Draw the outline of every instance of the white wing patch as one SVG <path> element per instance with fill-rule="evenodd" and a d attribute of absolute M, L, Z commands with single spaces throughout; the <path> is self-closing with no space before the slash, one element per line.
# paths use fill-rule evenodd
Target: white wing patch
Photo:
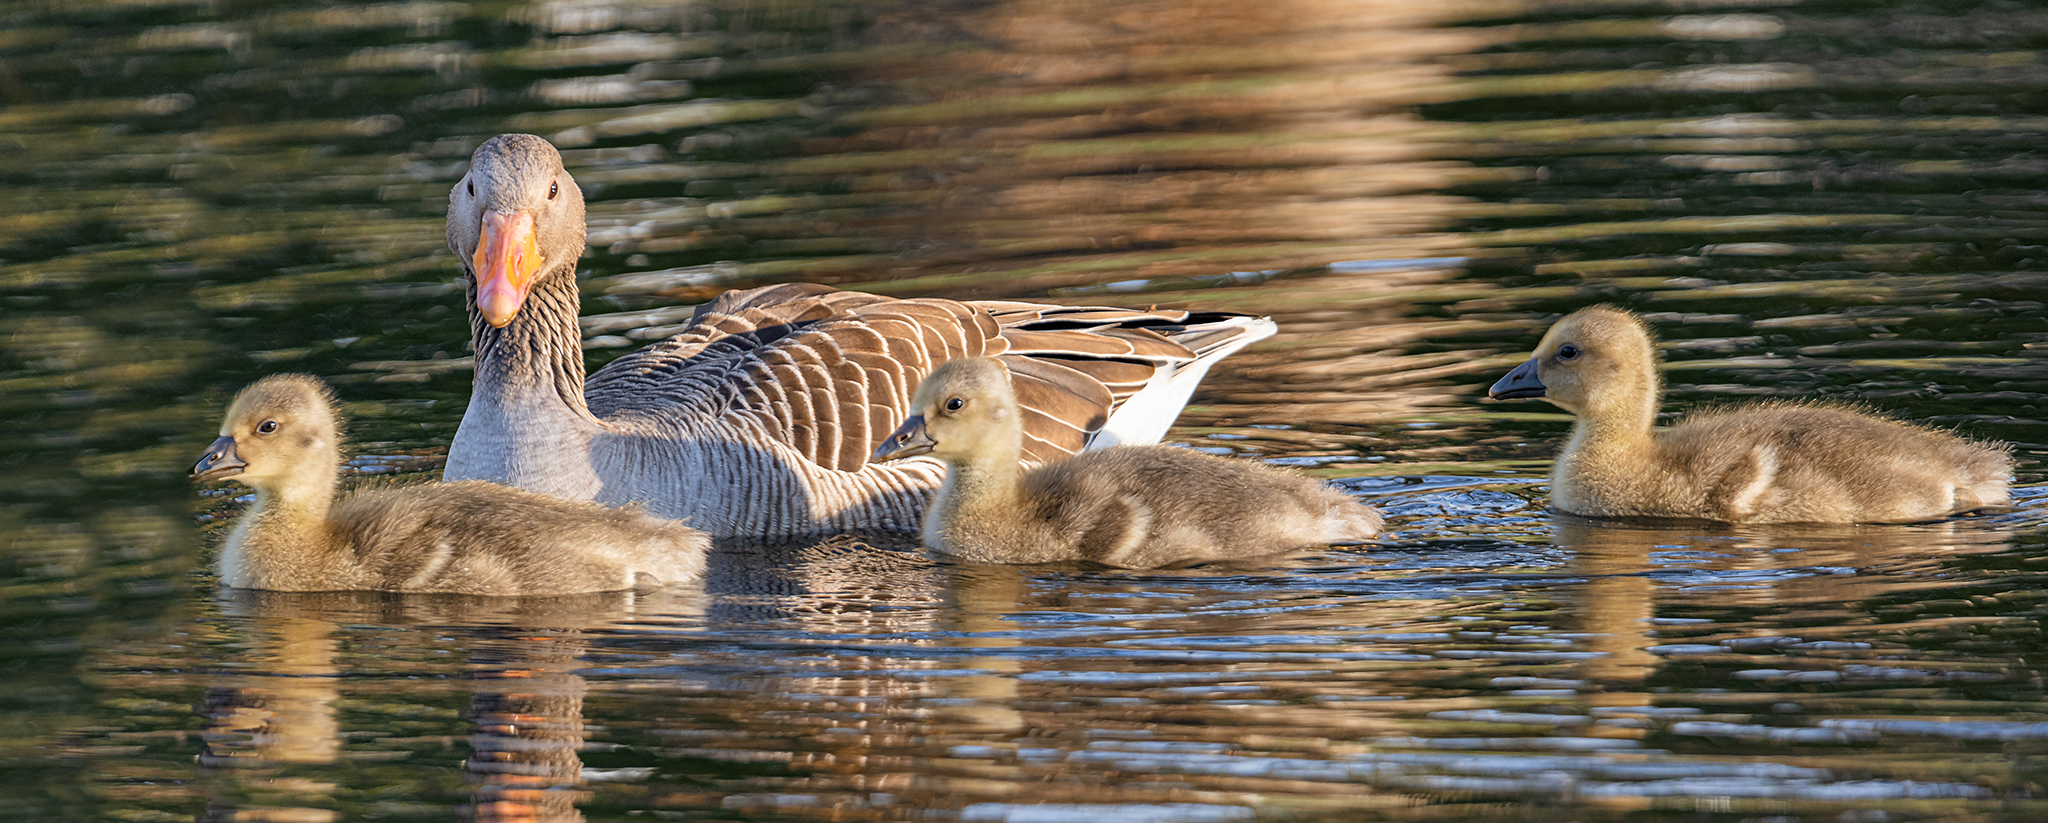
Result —
<path fill-rule="evenodd" d="M 1195 390 L 1215 363 L 1251 344 L 1272 336 L 1277 332 L 1277 325 L 1267 317 L 1234 317 L 1215 326 L 1240 326 L 1244 332 L 1226 344 L 1202 353 L 1194 361 L 1178 365 L 1161 365 L 1145 386 L 1113 411 L 1101 429 L 1088 439 L 1085 450 L 1096 450 L 1118 445 L 1141 445 L 1158 443 L 1173 424 Z"/>

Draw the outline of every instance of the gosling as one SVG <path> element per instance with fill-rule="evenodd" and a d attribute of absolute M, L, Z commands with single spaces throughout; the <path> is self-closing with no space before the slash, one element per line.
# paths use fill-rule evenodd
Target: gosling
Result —
<path fill-rule="evenodd" d="M 1570 436 L 1549 478 L 1551 506 L 1564 512 L 1593 517 L 1673 517 L 1740 523 L 1874 523 L 1930 521 L 1979 508 L 2008 505 L 2012 466 L 2006 449 L 1844 408 L 1806 403 L 1764 403 L 1693 414 L 1669 428 L 1654 428 L 1662 391 L 1651 334 L 1639 317 L 1618 308 L 1596 305 L 1568 316 L 1548 330 L 1531 359 L 1512 370 L 1489 389 L 1493 399 L 1543 398 L 1577 416 Z"/>
<path fill-rule="evenodd" d="M 350 591 L 434 592 L 479 595 L 547 595 L 633 589 L 700 579 L 710 541 L 695 529 L 636 511 L 568 501 L 475 480 L 357 493 L 336 503 L 342 432 L 333 394 L 322 380 L 306 375 L 284 374 L 263 378 L 242 390 L 230 406 L 217 438 L 191 470 L 197 481 L 232 479 L 254 488 L 257 500 L 240 518 L 217 556 L 219 580 L 230 587 L 287 591 Z"/>
<path fill-rule="evenodd" d="M 1034 563 L 1081 560 L 1128 568 L 1146 568 L 1274 555 L 1312 545 L 1369 540 L 1381 532 L 1382 518 L 1376 510 L 1304 476 L 1253 463 L 1232 461 L 1170 446 L 1120 446 L 1090 452 L 1026 471 L 1020 467 L 1021 425 L 1009 368 L 991 357 L 949 361 L 926 377 L 914 394 L 910 417 L 873 452 L 873 462 L 929 453 L 947 465 L 947 475 L 923 521 L 923 542 L 931 549 L 969 562 Z"/>

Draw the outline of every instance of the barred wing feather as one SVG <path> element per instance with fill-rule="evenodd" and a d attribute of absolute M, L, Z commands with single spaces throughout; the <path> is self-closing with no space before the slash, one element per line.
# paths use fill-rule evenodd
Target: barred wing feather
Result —
<path fill-rule="evenodd" d="M 1023 415 L 1026 460 L 1039 464 L 1080 452 L 1108 424 L 1117 408 L 1175 372 L 1216 357 L 1221 343 L 1232 351 L 1262 336 L 1255 327 L 1209 328 L 1219 319 L 1258 320 L 1236 315 L 928 299 L 895 299 L 807 284 L 789 284 L 728 293 L 700 308 L 684 332 L 614 361 L 588 379 L 585 398 L 599 419 L 709 415 L 751 422 L 822 469 L 857 473 L 875 444 L 901 423 L 918 382 L 936 365 L 957 357 L 996 355 L 1011 367 Z M 1191 349 L 1184 338 L 1206 344 Z"/>

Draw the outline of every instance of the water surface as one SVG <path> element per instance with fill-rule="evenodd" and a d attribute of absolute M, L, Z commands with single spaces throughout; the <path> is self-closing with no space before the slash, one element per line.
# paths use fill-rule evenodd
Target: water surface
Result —
<path fill-rule="evenodd" d="M 0 284 L 0 665 L 8 671 L 0 800 L 32 819 L 531 819 L 1157 821 L 1428 819 L 1806 821 L 2039 820 L 2048 710 L 2040 676 L 2043 321 L 2045 15 L 2019 4 L 1290 2 L 939 4 L 528 2 L 261 5 L 93 0 L 0 10 Z M 584 317 L 591 366 L 644 343 L 722 289 L 802 279 L 886 293 L 1231 309 L 1275 316 L 1283 335 L 1220 366 L 1170 439 L 1208 451 L 1287 463 L 1341 483 L 1389 512 L 1389 540 L 1251 567 L 1150 572 L 953 566 L 881 535 L 720 549 L 705 585 L 661 594 L 530 600 L 219 592 L 205 569 L 236 495 L 183 480 L 232 391 L 259 375 L 293 369 L 331 379 L 349 403 L 363 484 L 431 479 L 468 396 L 467 326 L 440 216 L 475 144 L 508 129 L 541 133 L 559 144 L 592 203 Z M 1568 419 L 1547 405 L 1479 399 L 1560 314 L 1597 301 L 1635 308 L 1662 333 L 1671 407 L 1765 398 L 1830 398 L 2016 445 L 2023 505 L 2014 513 L 1919 526 L 1772 529 L 1602 524 L 1545 513 L 1541 480 Z"/>

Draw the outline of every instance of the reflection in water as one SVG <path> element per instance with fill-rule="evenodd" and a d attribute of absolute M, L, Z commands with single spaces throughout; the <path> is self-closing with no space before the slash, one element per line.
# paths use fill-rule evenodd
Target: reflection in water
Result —
<path fill-rule="evenodd" d="M 199 761 L 212 769 L 269 763 L 331 763 L 339 749 L 338 725 L 333 704 L 336 697 L 334 624 L 302 618 L 286 618 L 274 621 L 275 635 L 263 643 L 277 658 L 265 665 L 265 674 L 241 677 L 238 684 L 209 687 L 201 712 L 207 717 L 205 746 Z"/>
<path fill-rule="evenodd" d="M 1704 523 L 1665 526 L 1595 520 L 1556 514 L 1554 544 L 1575 554 L 1574 568 L 1587 576 L 1568 609 L 1594 655 L 1581 666 L 1582 676 L 1600 691 L 1640 691 L 1644 682 L 1659 674 L 1664 656 L 1697 654 L 1705 647 L 1663 643 L 1657 607 L 1673 597 L 1658 590 L 1675 589 L 1682 593 L 1713 592 L 1720 603 L 1798 612 L 1809 609 L 1828 610 L 1939 582 L 1910 583 L 1893 578 L 1914 571 L 1933 572 L 1942 558 L 2008 549 L 2012 534 L 2006 529 L 1970 520 L 1907 526 L 1784 526 L 1767 529 Z M 1735 637 L 1732 646 L 1756 645 L 1757 638 Z"/>
<path fill-rule="evenodd" d="M 344 728 L 337 714 L 343 703 L 382 699 L 416 701 L 442 689 L 406 687 L 404 679 L 383 686 L 341 659 L 363 656 L 357 649 L 344 653 L 342 639 L 363 622 L 409 628 L 439 626 L 459 632 L 473 686 L 469 708 L 461 715 L 471 724 L 464 770 L 476 789 L 463 809 L 471 820 L 580 821 L 583 774 L 584 717 L 586 633 L 655 610 L 667 621 L 689 614 L 694 594 L 668 591 L 649 596 L 615 593 L 546 598 L 496 598 L 368 593 L 289 593 L 230 591 L 221 616 L 239 622 L 250 642 L 231 664 L 248 672 L 210 681 L 199 709 L 205 724 L 200 762 L 204 768 L 248 770 L 219 786 L 236 791 L 215 797 L 206 819 L 338 819 L 334 784 L 296 777 L 281 766 L 332 764 L 343 757 L 344 741 L 362 732 Z M 423 649 L 400 633 L 398 645 L 384 650 L 400 666 L 419 653 L 446 651 L 431 644 Z M 354 683 L 355 701 L 344 697 L 342 683 Z M 309 805 L 282 807 L 280 799 Z"/>
<path fill-rule="evenodd" d="M 664 812 L 700 817 L 1217 820 L 1280 813 L 1309 819 L 1515 817 L 1530 820 L 2037 820 L 2040 609 L 2037 468 L 2023 463 L 2020 513 L 1931 527 L 1745 531 L 1552 521 L 1532 502 L 1566 418 L 1475 400 L 1557 314 L 1603 299 L 1635 307 L 1667 331 L 1669 394 L 1681 404 L 1759 396 L 1839 397 L 2041 452 L 2038 47 L 2041 14 L 2018 6 L 1407 4 L 1386 2 L 1001 4 L 287 3 L 254 8 L 96 0 L 22 7 L 0 34 L 0 180 L 0 396 L 0 656 L 14 672 L 0 804 L 26 818 L 297 814 L 358 818 Z M 1382 546 L 1290 560 L 1275 569 L 1132 573 L 952 567 L 883 540 L 724 549 L 703 602 L 581 606 L 566 617 L 414 597 L 210 598 L 182 472 L 228 392 L 262 373 L 301 369 L 347 383 L 362 475 L 435 467 L 469 392 L 467 332 L 440 224 L 446 193 L 480 139 L 513 128 L 552 136 L 593 198 L 585 329 L 591 365 L 667 332 L 696 300 L 728 286 L 801 278 L 897 292 L 1219 308 L 1274 314 L 1284 335 L 1221 366 L 1175 436 L 1207 450 L 1295 461 L 1381 503 L 1400 531 Z M 207 498 L 208 529 L 238 502 Z"/>
<path fill-rule="evenodd" d="M 315 821 L 339 819 L 333 808 L 334 783 L 296 779 L 279 768 L 293 764 L 331 764 L 340 756 L 343 740 L 336 705 L 340 698 L 337 623 L 298 611 L 271 612 L 264 601 L 278 599 L 269 593 L 236 592 L 226 600 L 224 614 L 252 618 L 240 641 L 243 673 L 213 678 L 196 709 L 205 720 L 199 764 L 206 770 L 236 769 L 215 783 L 215 792 L 201 820 L 235 820 L 241 810 L 253 807 L 258 815 Z"/>
<path fill-rule="evenodd" d="M 838 172 L 855 193 L 885 190 L 917 207 L 908 217 L 918 253 L 885 264 L 891 289 L 1010 295 L 1056 286 L 1307 267 L 1364 257 L 1423 257 L 1445 243 L 1426 234 L 1449 225 L 1459 199 L 1437 193 L 1461 178 L 1463 164 L 1430 157 L 1416 145 L 1426 125 L 1403 106 L 1406 90 L 1440 84 L 1447 73 L 1430 58 L 1472 48 L 1473 39 L 1436 25 L 1456 12 L 1350 0 L 1253 5 L 1204 1 L 958 6 L 944 28 L 925 23 L 929 9 L 903 10 L 877 20 L 873 33 L 922 43 L 929 54 L 871 67 L 880 101 L 838 116 L 854 133 L 819 143 L 799 165 L 805 172 Z"/>
<path fill-rule="evenodd" d="M 477 689 L 467 716 L 476 726 L 468 738 L 472 754 L 463 764 L 473 782 L 481 784 L 471 799 L 471 818 L 486 821 L 542 821 L 567 823 L 584 819 L 574 806 L 588 794 L 574 790 L 582 781 L 582 762 L 578 754 L 586 736 L 582 713 L 586 683 L 576 672 L 586 645 L 575 629 L 526 629 L 496 643 L 478 648 L 471 660 Z"/>
<path fill-rule="evenodd" d="M 935 677 L 934 696 L 923 703 L 931 708 L 936 731 L 958 730 L 980 735 L 1028 733 L 1025 718 L 1014 706 L 1022 691 L 1015 675 L 1023 669 L 1019 661 L 996 652 L 967 657 L 957 662 L 961 675 Z M 958 570 L 951 577 L 952 586 L 948 599 L 948 636 L 954 646 L 967 651 L 1015 649 L 1025 643 L 1011 634 L 1007 616 L 1019 611 L 1031 582 L 1026 570 L 1009 566 L 978 566 Z"/>
<path fill-rule="evenodd" d="M 1644 681 L 1657 670 L 1657 658 L 1646 650 L 1656 642 L 1651 637 L 1656 601 L 1653 579 L 1649 576 L 1651 557 L 1663 543 L 1654 538 L 1674 539 L 1677 534 L 1634 530 L 1619 524 L 1603 524 L 1565 515 L 1556 515 L 1555 545 L 1574 554 L 1574 568 L 1589 576 L 1572 602 L 1571 614 L 1579 630 L 1587 633 L 1586 647 L 1596 654 L 1582 665 L 1582 676 L 1601 692 L 1640 692 Z"/>
<path fill-rule="evenodd" d="M 330 808 L 334 784 L 276 776 L 276 767 L 287 764 L 330 764 L 336 761 L 343 746 L 336 705 L 340 695 L 335 623 L 290 614 L 253 625 L 254 672 L 222 678 L 207 687 L 198 711 L 205 720 L 199 762 L 203 769 L 251 769 L 235 782 L 251 795 L 262 795 L 263 814 L 308 821 L 338 819 Z M 235 820 L 235 802 L 218 795 L 202 820 Z M 310 804 L 279 807 L 277 803 Z"/>
<path fill-rule="evenodd" d="M 391 785 L 481 819 L 578 819 L 593 804 L 812 818 L 945 812 L 981 820 L 1056 813 L 1067 806 L 1148 819 L 1229 819 L 1254 805 L 1321 810 L 1310 817 L 1337 820 L 1425 805 L 1447 814 L 1504 798 L 1577 798 L 1553 820 L 1598 819 L 1668 797 L 1726 797 L 1738 809 L 1833 815 L 1845 809 L 1983 811 L 2008 802 L 1993 754 L 1970 754 L 1967 741 L 2034 733 L 2006 713 L 2042 696 L 2019 656 L 2039 640 L 2024 547 L 2009 534 L 2023 516 L 1912 527 L 1747 530 L 1715 525 L 1636 525 L 1538 516 L 1504 507 L 1494 546 L 1431 540 L 1292 560 L 1273 570 L 1091 571 L 1057 568 L 943 566 L 901 546 L 836 538 L 812 544 L 720 547 L 708 607 L 594 598 L 530 601 L 361 595 L 235 595 L 219 620 L 249 643 L 208 652 L 243 672 L 210 681 L 205 758 L 250 764 L 232 784 L 215 777 L 215 813 L 292 807 L 354 814 L 353 787 Z M 1449 482 L 1397 497 L 1405 527 L 1500 491 Z M 404 770 L 352 778 L 320 769 L 340 751 L 364 765 L 396 756 Z M 1902 735 L 1944 759 L 1883 760 L 1877 748 Z M 1961 659 L 1941 649 L 1970 648 L 1972 634 L 2004 645 Z M 229 733 L 239 723 L 259 712 L 264 734 Z"/>

